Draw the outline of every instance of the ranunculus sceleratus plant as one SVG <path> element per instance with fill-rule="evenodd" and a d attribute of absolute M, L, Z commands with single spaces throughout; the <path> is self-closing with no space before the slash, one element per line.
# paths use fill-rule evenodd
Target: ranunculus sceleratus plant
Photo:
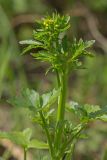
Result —
<path fill-rule="evenodd" d="M 100 108 L 99 106 L 84 104 L 86 105 L 80 105 L 76 102 L 72 101 L 68 102 L 67 99 L 68 82 L 69 76 L 72 72 L 74 70 L 80 69 L 84 68 L 83 64 L 81 61 L 82 57 L 90 56 L 91 58 L 93 55 L 88 49 L 92 47 L 94 40 L 84 42 L 81 38 L 78 42 L 75 38 L 71 43 L 67 36 L 66 32 L 70 27 L 70 16 L 61 16 L 55 13 L 51 16 L 47 16 L 39 21 L 36 22 L 37 28 L 33 32 L 33 40 L 25 40 L 20 42 L 20 44 L 28 45 L 23 49 L 23 54 L 27 53 L 32 50 L 35 53 L 31 53 L 34 59 L 38 60 L 42 62 L 46 62 L 50 65 L 47 69 L 46 73 L 50 72 L 54 72 L 56 76 L 58 85 L 51 91 L 47 93 L 40 95 L 37 91 L 28 89 L 24 89 L 20 96 L 18 96 L 9 100 L 10 103 L 15 106 L 28 108 L 32 113 L 32 118 L 34 122 L 40 124 L 46 136 L 46 142 L 43 142 L 36 139 L 31 139 L 31 129 L 26 129 L 22 132 L 0 132 L 0 138 L 7 138 L 11 140 L 17 144 L 23 147 L 24 151 L 24 160 L 27 158 L 26 154 L 29 148 L 45 149 L 49 150 L 50 156 L 47 157 L 47 159 L 52 160 L 71 160 L 75 145 L 78 139 L 84 136 L 83 132 L 89 123 L 97 119 L 105 120 L 106 118 L 107 107 Z M 78 123 L 72 124 L 74 123 L 65 117 L 66 112 L 73 114 L 78 117 Z"/>

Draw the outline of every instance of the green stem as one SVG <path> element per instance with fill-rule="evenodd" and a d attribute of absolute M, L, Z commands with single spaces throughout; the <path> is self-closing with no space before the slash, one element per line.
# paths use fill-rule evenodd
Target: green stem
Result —
<path fill-rule="evenodd" d="M 58 100 L 58 104 L 57 119 L 57 124 L 59 124 L 60 126 L 61 122 L 63 122 L 65 113 L 65 106 L 66 100 L 67 86 L 67 76 L 69 76 L 65 73 L 63 73 L 60 78 L 61 81 L 60 82 L 61 92 Z M 60 147 L 61 138 L 62 140 L 62 135 L 63 125 L 61 125 L 57 130 L 55 137 L 55 146 L 57 150 L 58 148 L 59 145 Z"/>
<path fill-rule="evenodd" d="M 51 156 L 52 158 L 53 156 L 53 148 L 51 138 L 49 132 L 47 128 L 47 126 L 44 116 L 42 112 L 40 112 L 40 115 L 43 123 L 43 127 L 44 129 L 48 140 L 49 148 Z"/>
<path fill-rule="evenodd" d="M 61 82 L 60 86 L 61 88 L 61 92 L 59 97 L 58 106 L 57 118 L 57 122 L 62 121 L 64 120 L 65 108 L 66 98 L 67 84 L 67 74 L 65 73 L 64 72 L 61 76 Z"/>
<path fill-rule="evenodd" d="M 24 150 L 24 160 L 27 160 L 27 151 L 25 147 Z"/>
<path fill-rule="evenodd" d="M 59 157 L 63 157 L 63 155 L 67 148 L 72 142 L 73 145 L 73 141 L 77 141 L 82 130 L 83 131 L 87 125 L 87 124 L 88 123 L 84 124 L 78 132 L 69 139 L 70 140 L 65 142 L 67 143 L 64 143 L 61 149 L 61 151 L 59 155 Z"/>

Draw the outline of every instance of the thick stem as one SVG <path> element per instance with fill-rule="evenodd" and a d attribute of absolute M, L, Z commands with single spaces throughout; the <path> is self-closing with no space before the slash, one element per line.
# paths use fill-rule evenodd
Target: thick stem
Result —
<path fill-rule="evenodd" d="M 53 156 L 53 148 L 51 138 L 49 132 L 47 128 L 47 126 L 44 116 L 42 112 L 40 112 L 40 115 L 43 123 L 43 127 L 45 131 L 48 141 L 50 153 L 51 155 L 51 159 Z"/>
<path fill-rule="evenodd" d="M 60 78 L 61 82 L 60 81 L 61 92 L 58 100 L 58 104 L 57 119 L 57 124 L 61 126 L 58 128 L 57 129 L 56 135 L 55 138 L 55 145 L 57 151 L 59 146 L 60 146 L 61 138 L 62 140 L 62 135 L 63 125 L 60 124 L 63 122 L 65 113 L 65 106 L 66 100 L 67 86 L 67 74 L 65 73 L 63 73 Z"/>
<path fill-rule="evenodd" d="M 64 120 L 65 110 L 66 97 L 67 87 L 67 74 L 65 73 L 64 75 L 64 72 L 61 76 L 61 81 L 60 88 L 61 86 L 61 91 L 58 102 L 58 107 L 57 118 L 57 122 L 62 121 Z"/>
<path fill-rule="evenodd" d="M 27 160 L 27 151 L 25 147 L 24 150 L 24 160 Z"/>

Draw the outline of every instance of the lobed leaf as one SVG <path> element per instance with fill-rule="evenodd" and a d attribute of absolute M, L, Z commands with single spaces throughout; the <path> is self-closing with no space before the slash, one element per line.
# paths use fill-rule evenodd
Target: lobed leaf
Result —
<path fill-rule="evenodd" d="M 24 136 L 23 132 L 0 132 L 0 138 L 2 139 L 6 139 L 10 140 L 14 143 L 25 148 L 27 147 L 28 139 L 26 139 L 25 134 Z"/>
<path fill-rule="evenodd" d="M 29 128 L 26 129 L 22 132 L 0 132 L 0 138 L 2 139 L 6 139 L 10 140 L 14 143 L 24 148 L 28 149 L 32 148 L 41 149 L 47 149 L 49 148 L 47 143 L 45 143 L 41 141 L 35 140 L 37 139 L 30 140 L 31 138 L 32 130 Z"/>

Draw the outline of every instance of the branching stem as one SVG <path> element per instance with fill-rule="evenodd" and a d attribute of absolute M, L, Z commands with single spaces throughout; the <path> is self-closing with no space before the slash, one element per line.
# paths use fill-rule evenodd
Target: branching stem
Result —
<path fill-rule="evenodd" d="M 53 148 L 51 138 L 49 132 L 47 128 L 47 125 L 43 114 L 41 110 L 40 115 L 43 123 L 43 127 L 45 131 L 48 141 L 50 153 L 51 155 L 51 159 L 53 156 Z"/>

